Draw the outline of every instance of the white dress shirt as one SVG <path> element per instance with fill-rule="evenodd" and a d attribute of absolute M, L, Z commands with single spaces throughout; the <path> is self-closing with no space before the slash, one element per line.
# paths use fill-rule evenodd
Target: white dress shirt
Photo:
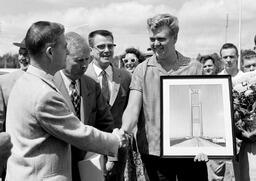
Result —
<path fill-rule="evenodd" d="M 110 96 L 112 95 L 114 83 L 113 80 L 113 72 L 112 67 L 110 64 L 105 70 L 107 76 L 109 89 L 110 89 Z M 103 70 L 99 67 L 93 63 L 93 66 L 95 71 L 101 87 L 102 89 L 102 72 Z"/>

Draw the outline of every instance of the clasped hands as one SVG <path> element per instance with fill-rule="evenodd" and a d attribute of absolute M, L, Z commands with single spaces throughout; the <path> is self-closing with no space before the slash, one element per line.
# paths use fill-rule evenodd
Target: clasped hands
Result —
<path fill-rule="evenodd" d="M 121 129 L 115 128 L 112 133 L 112 134 L 116 135 L 119 139 L 120 142 L 119 147 L 120 148 L 124 148 L 128 146 L 128 135 Z"/>
<path fill-rule="evenodd" d="M 235 126 L 236 130 L 235 128 L 236 133 L 238 136 L 238 138 L 244 141 L 249 142 L 255 142 L 256 140 L 256 130 L 254 130 L 250 132 L 246 130 L 243 128 L 244 124 L 243 122 L 243 125 L 241 119 L 239 122 L 238 120 L 235 124 Z"/>

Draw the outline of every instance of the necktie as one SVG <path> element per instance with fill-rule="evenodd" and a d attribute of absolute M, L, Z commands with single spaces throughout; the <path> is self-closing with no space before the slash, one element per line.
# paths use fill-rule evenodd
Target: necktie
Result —
<path fill-rule="evenodd" d="M 72 160 L 72 180 L 79 181 L 80 181 L 79 170 L 78 166 L 78 162 L 83 159 L 84 155 L 84 152 L 83 152 L 74 146 L 71 146 Z M 76 87 L 76 81 L 72 81 L 70 85 L 71 93 L 71 98 L 76 114 L 76 115 L 80 120 L 80 96 L 78 91 Z"/>
<path fill-rule="evenodd" d="M 105 71 L 106 70 L 102 70 L 101 75 L 102 73 L 102 93 L 105 98 L 107 101 L 108 103 L 110 98 L 110 93 L 108 84 L 108 80 L 107 75 Z"/>
<path fill-rule="evenodd" d="M 80 96 L 77 89 L 76 88 L 76 81 L 72 81 L 70 86 L 71 92 L 71 100 L 75 109 L 76 114 L 79 119 L 80 117 Z"/>

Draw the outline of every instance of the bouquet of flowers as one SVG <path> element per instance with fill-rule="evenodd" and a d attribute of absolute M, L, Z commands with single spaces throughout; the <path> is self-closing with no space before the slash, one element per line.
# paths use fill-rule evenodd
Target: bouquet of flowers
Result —
<path fill-rule="evenodd" d="M 253 72 L 245 73 L 233 82 L 233 99 L 235 126 L 241 131 L 244 130 L 248 132 L 252 132 L 252 131 L 256 130 L 256 71 Z"/>

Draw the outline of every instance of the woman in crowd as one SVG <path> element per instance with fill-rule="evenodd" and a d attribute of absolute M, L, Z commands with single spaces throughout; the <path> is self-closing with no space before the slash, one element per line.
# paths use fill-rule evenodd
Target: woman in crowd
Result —
<path fill-rule="evenodd" d="M 144 56 L 143 55 L 138 49 L 134 48 L 128 48 L 124 51 L 126 52 L 121 56 L 121 61 L 123 65 L 123 66 L 126 70 L 132 74 L 134 70 L 138 64 L 145 60 Z"/>
<path fill-rule="evenodd" d="M 221 67 L 221 62 L 217 56 L 218 55 L 214 56 L 214 54 L 210 54 L 212 55 L 207 55 L 200 57 L 200 60 L 198 60 L 202 63 L 203 67 L 203 75 L 217 75 L 219 71 L 220 73 Z"/>

